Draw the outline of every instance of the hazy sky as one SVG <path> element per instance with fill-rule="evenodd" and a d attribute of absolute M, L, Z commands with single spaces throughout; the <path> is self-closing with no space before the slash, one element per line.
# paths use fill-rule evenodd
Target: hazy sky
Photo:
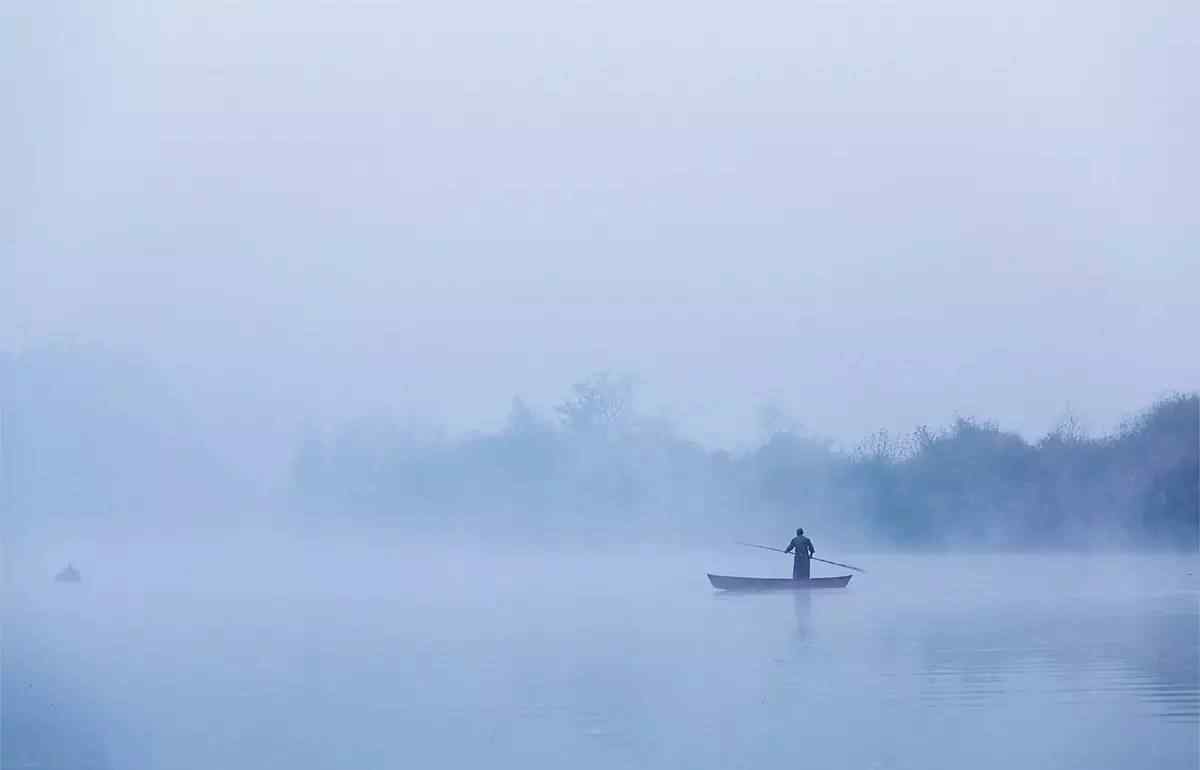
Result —
<path fill-rule="evenodd" d="M 709 440 L 734 441 L 752 434 L 754 409 L 775 400 L 812 429 L 848 441 L 880 426 L 901 429 L 974 412 L 1030 434 L 1047 430 L 1068 405 L 1100 430 L 1167 390 L 1200 385 L 1197 206 L 1196 3 L 1186 0 L 961 3 L 944 0 L 825 2 L 436 2 L 28 2 L 4 10 L 0 46 L 7 117 L 0 128 L 5 231 L 0 250 L 0 343 L 9 348 L 63 335 L 145 353 L 185 392 L 232 415 L 269 408 L 326 420 L 376 407 L 427 414 L 456 428 L 497 423 L 515 393 L 548 406 L 577 378 L 599 368 L 633 372 L 645 381 L 644 399 Z"/>

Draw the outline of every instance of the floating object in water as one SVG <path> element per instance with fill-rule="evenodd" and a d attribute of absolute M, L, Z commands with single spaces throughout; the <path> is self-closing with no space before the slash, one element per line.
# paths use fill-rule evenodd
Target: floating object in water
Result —
<path fill-rule="evenodd" d="M 760 578 L 714 575 L 710 573 L 708 577 L 713 586 L 718 589 L 740 591 L 783 590 L 802 590 L 824 588 L 844 588 L 853 576 L 849 575 L 834 577 L 802 579 L 778 578 Z"/>
<path fill-rule="evenodd" d="M 69 564 L 55 576 L 55 580 L 59 582 L 76 583 L 81 582 L 81 574 L 73 565 Z"/>

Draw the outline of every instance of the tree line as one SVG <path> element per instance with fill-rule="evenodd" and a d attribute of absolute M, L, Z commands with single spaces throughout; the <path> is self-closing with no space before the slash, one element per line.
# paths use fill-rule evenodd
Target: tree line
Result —
<path fill-rule="evenodd" d="M 441 530 L 480 527 L 488 534 L 640 539 L 778 536 L 800 525 L 840 537 L 909 546 L 997 545 L 1025 548 L 1089 545 L 1199 547 L 1200 409 L 1195 391 L 1163 397 L 1109 434 L 1091 437 L 1071 418 L 1034 442 L 985 420 L 962 417 L 941 428 L 920 427 L 903 436 L 877 432 L 848 450 L 804 431 L 780 412 L 765 414 L 763 439 L 745 450 L 714 449 L 688 439 L 669 422 L 639 412 L 631 379 L 600 374 L 577 383 L 548 414 L 515 399 L 501 428 L 453 436 L 434 427 L 383 417 L 364 417 L 310 437 L 278 461 L 286 478 L 265 493 L 242 477 L 228 447 L 242 436 L 197 430 L 197 415 L 141 362 L 92 348 L 63 346 L 0 356 L 0 514 L 8 537 L 55 521 L 154 526 L 238 520 L 246 512 L 270 510 L 308 522 L 369 523 Z"/>
<path fill-rule="evenodd" d="M 454 438 L 385 418 L 359 419 L 325 436 L 311 436 L 297 451 L 292 467 L 294 504 L 312 516 L 334 516 L 419 527 L 483 527 L 495 533 L 530 531 L 605 536 L 693 532 L 789 531 L 800 520 L 902 546 L 988 545 L 1023 548 L 1087 546 L 1200 547 L 1200 397 L 1195 393 L 1174 394 L 1159 400 L 1106 436 L 1088 436 L 1072 418 L 1033 443 L 988 421 L 963 417 L 937 430 L 922 425 L 904 437 L 878 432 L 848 451 L 777 419 L 764 441 L 740 452 L 706 448 L 680 435 L 668 422 L 639 414 L 634 407 L 634 388 L 630 379 L 601 374 L 578 383 L 548 417 L 515 399 L 503 428 Z"/>

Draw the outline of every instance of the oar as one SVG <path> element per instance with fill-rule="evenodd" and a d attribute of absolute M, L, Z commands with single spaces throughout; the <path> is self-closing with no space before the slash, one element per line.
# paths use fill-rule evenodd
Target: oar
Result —
<path fill-rule="evenodd" d="M 823 559 L 814 556 L 810 559 L 817 561 L 854 570 L 859 572 L 866 573 L 864 569 L 847 564 Z M 762 545 L 740 542 L 736 543 L 745 546 L 763 549 L 788 554 L 785 550 Z"/>

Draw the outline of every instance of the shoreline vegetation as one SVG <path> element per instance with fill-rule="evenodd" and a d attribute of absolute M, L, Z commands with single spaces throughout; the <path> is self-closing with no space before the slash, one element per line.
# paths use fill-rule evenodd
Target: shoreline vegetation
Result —
<path fill-rule="evenodd" d="M 43 523 L 140 521 L 151 527 L 213 523 L 218 511 L 272 509 L 297 526 L 376 526 L 417 531 L 481 531 L 495 537 L 630 539 L 699 534 L 713 543 L 804 526 L 816 532 L 863 533 L 858 546 L 912 548 L 1000 548 L 1006 550 L 1162 548 L 1197 550 L 1200 539 L 1200 394 L 1188 391 L 1163 397 L 1108 434 L 1092 436 L 1071 416 L 1034 442 L 985 419 L 962 417 L 943 427 L 920 426 L 903 436 L 878 431 L 849 450 L 801 430 L 779 413 L 764 413 L 765 436 L 758 444 L 739 451 L 708 448 L 683 436 L 670 422 L 637 412 L 633 380 L 601 373 L 580 381 L 548 415 L 515 398 L 503 427 L 457 436 L 384 417 L 362 418 L 306 438 L 278 463 L 290 467 L 282 487 L 265 496 L 232 470 L 218 440 L 201 440 L 194 416 L 144 365 L 91 348 L 62 347 L 0 356 L 0 507 L 8 535 L 30 532 Z"/>
<path fill-rule="evenodd" d="M 637 416 L 629 382 L 601 375 L 580 383 L 549 419 L 517 400 L 503 429 L 456 438 L 430 437 L 381 422 L 354 422 L 323 438 L 309 438 L 294 457 L 292 495 L 297 507 L 319 518 L 332 512 L 369 519 L 423 519 L 453 516 L 471 525 L 575 531 L 792 531 L 797 519 L 840 531 L 860 527 L 874 544 L 910 547 L 978 546 L 1024 550 L 1099 546 L 1197 549 L 1200 529 L 1200 401 L 1196 393 L 1178 393 L 1160 399 L 1108 435 L 1090 437 L 1071 417 L 1033 443 L 988 421 L 963 417 L 938 430 L 923 426 L 902 437 L 879 431 L 849 451 L 834 447 L 833 442 L 785 427 L 772 432 L 759 445 L 740 453 L 708 449 L 686 439 L 661 422 Z"/>

